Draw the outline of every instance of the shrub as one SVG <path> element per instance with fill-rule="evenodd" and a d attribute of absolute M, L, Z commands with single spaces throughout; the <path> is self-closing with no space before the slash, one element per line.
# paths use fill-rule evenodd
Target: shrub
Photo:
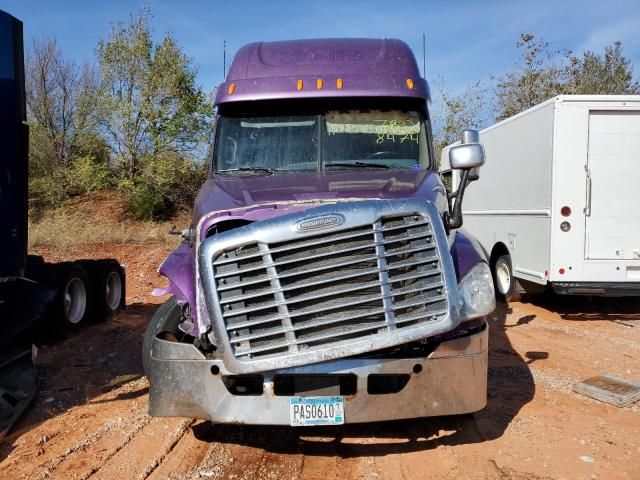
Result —
<path fill-rule="evenodd" d="M 127 205 L 128 208 L 135 218 L 141 220 L 157 220 L 169 217 L 173 210 L 166 202 L 162 195 L 150 185 L 146 184 L 139 184 L 129 191 Z"/>
<path fill-rule="evenodd" d="M 128 192 L 128 206 L 132 214 L 139 219 L 146 219 L 161 220 L 170 217 L 177 209 L 192 205 L 196 195 L 206 176 L 206 168 L 189 159 L 185 159 L 176 154 L 165 153 L 154 157 L 145 157 L 142 163 L 142 168 L 135 181 L 125 180 L 120 182 L 120 188 Z"/>
<path fill-rule="evenodd" d="M 113 174 L 111 170 L 105 163 L 98 160 L 93 156 L 88 155 L 74 159 L 72 164 L 66 173 L 67 179 L 67 189 L 69 195 L 77 195 L 108 188 L 113 185 L 112 178 Z"/>

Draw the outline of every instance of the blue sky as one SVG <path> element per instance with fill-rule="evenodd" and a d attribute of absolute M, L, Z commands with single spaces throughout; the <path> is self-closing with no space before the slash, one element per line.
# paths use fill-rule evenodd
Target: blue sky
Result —
<path fill-rule="evenodd" d="M 567 48 L 579 52 L 588 49 L 599 51 L 617 40 L 622 40 L 625 53 L 636 65 L 636 79 L 640 74 L 640 2 L 636 0 L 582 1 L 541 0 L 535 1 L 435 1 L 399 0 L 390 1 L 332 0 L 303 1 L 253 0 L 202 1 L 136 0 L 0 0 L 0 8 L 23 20 L 27 47 L 34 37 L 55 36 L 64 53 L 80 61 L 92 58 L 98 39 L 107 37 L 111 23 L 126 20 L 146 2 L 152 9 L 154 34 L 158 37 L 170 31 L 199 68 L 199 82 L 208 92 L 222 80 L 222 45 L 225 38 L 230 55 L 243 44 L 253 41 L 321 37 L 395 37 L 406 41 L 413 49 L 421 64 L 423 31 L 427 36 L 427 78 L 432 81 L 442 78 L 447 89 L 458 91 L 475 81 L 502 74 L 517 58 L 515 43 L 520 33 L 529 32 L 542 37 L 556 48 Z"/>

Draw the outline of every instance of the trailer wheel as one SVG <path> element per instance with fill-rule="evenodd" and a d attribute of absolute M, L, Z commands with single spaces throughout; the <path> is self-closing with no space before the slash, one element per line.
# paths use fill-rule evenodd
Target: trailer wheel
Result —
<path fill-rule="evenodd" d="M 57 317 L 62 324 L 63 328 L 67 330 L 76 330 L 82 327 L 87 321 L 91 308 L 91 303 L 92 295 L 89 278 L 84 268 L 78 265 L 72 265 L 65 270 L 59 278 L 60 292 L 56 300 Z"/>
<path fill-rule="evenodd" d="M 510 255 L 506 254 L 498 257 L 493 266 L 493 273 L 496 295 L 500 300 L 509 301 L 515 299 L 516 293 L 516 281 L 512 269 L 512 264 Z"/>
<path fill-rule="evenodd" d="M 150 366 L 151 352 L 151 346 L 156 335 L 164 331 L 167 331 L 174 335 L 178 335 L 178 326 L 182 320 L 181 307 L 177 303 L 175 297 L 171 297 L 157 309 L 154 315 L 149 323 L 144 335 L 142 347 L 142 359 L 144 374 L 148 376 Z"/>
<path fill-rule="evenodd" d="M 117 261 L 113 260 L 103 261 L 97 273 L 98 277 L 96 284 L 96 316 L 95 320 L 99 322 L 110 320 L 117 315 L 124 306 L 125 294 L 125 275 L 123 269 Z"/>

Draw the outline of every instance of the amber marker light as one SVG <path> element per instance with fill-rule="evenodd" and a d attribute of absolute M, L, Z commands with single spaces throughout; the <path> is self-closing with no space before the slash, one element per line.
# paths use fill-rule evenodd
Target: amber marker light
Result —
<path fill-rule="evenodd" d="M 299 90 L 299 91 L 303 89 L 303 80 L 301 79 L 300 78 L 297 82 L 297 90 Z"/>
<path fill-rule="evenodd" d="M 414 89 L 414 81 L 412 79 L 408 78 L 406 80 L 407 87 L 410 89 Z"/>
<path fill-rule="evenodd" d="M 323 87 L 323 80 L 321 79 L 317 79 L 316 84 L 317 89 L 322 89 Z"/>
<path fill-rule="evenodd" d="M 228 94 L 233 94 L 235 90 L 235 83 L 231 83 L 228 88 Z"/>
<path fill-rule="evenodd" d="M 343 82 L 342 78 L 337 78 L 336 83 L 336 84 L 337 89 L 342 89 L 343 87 Z"/>

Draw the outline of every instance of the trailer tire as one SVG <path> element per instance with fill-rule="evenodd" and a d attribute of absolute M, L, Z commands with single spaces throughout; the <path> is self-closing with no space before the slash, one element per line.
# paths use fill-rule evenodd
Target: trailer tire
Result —
<path fill-rule="evenodd" d="M 153 341 L 157 334 L 167 331 L 175 335 L 178 333 L 178 326 L 182 319 L 182 313 L 181 308 L 176 301 L 175 297 L 171 297 L 157 309 L 154 315 L 148 325 L 144 335 L 142 347 L 142 360 L 144 373 L 148 376 L 150 368 L 151 350 Z"/>
<path fill-rule="evenodd" d="M 97 276 L 95 286 L 95 322 L 102 322 L 110 320 L 116 316 L 125 306 L 125 274 L 123 269 L 117 261 L 113 260 L 106 260 L 100 262 L 96 271 Z"/>
<path fill-rule="evenodd" d="M 89 277 L 85 269 L 80 265 L 71 263 L 67 266 L 63 266 L 58 277 L 59 293 L 54 301 L 56 318 L 64 330 L 69 331 L 77 330 L 86 324 L 92 308 L 92 291 Z"/>
<path fill-rule="evenodd" d="M 496 296 L 501 300 L 508 302 L 512 300 L 516 300 L 517 293 L 516 290 L 516 281 L 513 274 L 511 258 L 509 254 L 505 254 L 498 257 L 493 264 L 493 274 Z"/>

